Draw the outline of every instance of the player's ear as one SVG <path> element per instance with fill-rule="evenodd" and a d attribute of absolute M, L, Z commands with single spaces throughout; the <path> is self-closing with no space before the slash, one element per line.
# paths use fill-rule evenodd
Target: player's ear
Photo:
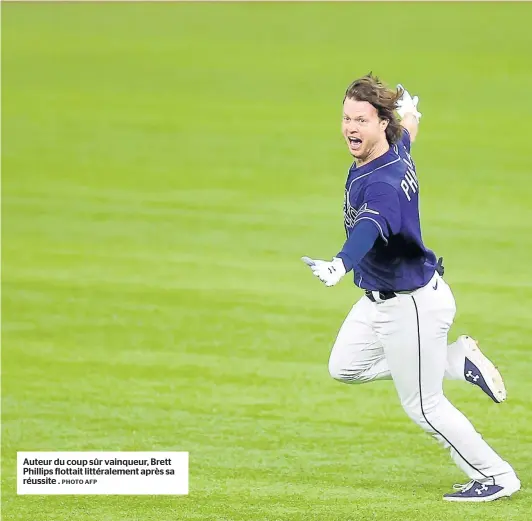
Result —
<path fill-rule="evenodd" d="M 380 121 L 380 125 L 382 130 L 385 131 L 388 126 L 389 122 L 389 120 L 385 119 L 381 119 Z"/>

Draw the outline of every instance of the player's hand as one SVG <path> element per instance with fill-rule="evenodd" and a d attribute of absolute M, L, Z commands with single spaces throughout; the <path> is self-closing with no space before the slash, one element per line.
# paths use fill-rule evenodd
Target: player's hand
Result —
<path fill-rule="evenodd" d="M 342 277 L 346 274 L 346 270 L 342 260 L 339 258 L 333 258 L 332 261 L 316 260 L 306 257 L 302 257 L 302 261 L 310 267 L 314 275 L 320 279 L 327 287 L 333 286 L 339 282 Z"/>
<path fill-rule="evenodd" d="M 419 101 L 419 97 L 417 96 L 412 97 L 408 91 L 400 84 L 396 86 L 404 92 L 400 98 L 397 103 L 397 112 L 400 116 L 402 118 L 409 113 L 414 115 L 419 122 L 420 117 L 421 119 L 422 114 L 417 110 L 417 106 Z"/>

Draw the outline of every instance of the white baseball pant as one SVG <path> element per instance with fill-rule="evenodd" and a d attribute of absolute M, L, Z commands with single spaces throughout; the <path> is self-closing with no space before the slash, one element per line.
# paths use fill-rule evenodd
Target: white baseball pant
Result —
<path fill-rule="evenodd" d="M 483 480 L 513 472 L 512 467 L 505 461 L 486 443 L 467 418 L 447 400 L 443 393 L 443 377 L 464 380 L 463 372 L 465 356 L 456 345 L 447 343 L 447 336 L 456 312 L 455 302 L 451 289 L 436 272 L 431 281 L 424 287 L 407 294 L 398 294 L 395 298 L 373 302 L 365 295 L 355 304 L 341 327 L 330 356 L 329 371 L 333 378 L 346 383 L 365 383 L 370 381 L 392 379 L 403 407 L 409 417 L 450 451 L 452 459 L 471 479 Z"/>

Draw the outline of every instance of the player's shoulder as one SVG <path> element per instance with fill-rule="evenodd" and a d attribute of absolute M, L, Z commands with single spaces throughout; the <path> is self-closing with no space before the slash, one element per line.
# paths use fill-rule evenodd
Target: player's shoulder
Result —
<path fill-rule="evenodd" d="M 396 186 L 404 174 L 407 165 L 404 160 L 406 154 L 401 144 L 392 144 L 385 160 L 367 179 L 367 185 L 378 183 L 390 184 L 392 186 Z"/>

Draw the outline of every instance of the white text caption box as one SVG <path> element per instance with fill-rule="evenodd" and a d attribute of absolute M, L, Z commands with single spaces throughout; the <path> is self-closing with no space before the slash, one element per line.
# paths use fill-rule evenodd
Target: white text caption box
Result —
<path fill-rule="evenodd" d="M 125 495 L 188 495 L 189 452 L 17 452 L 17 494 L 60 495 L 68 494 Z"/>

